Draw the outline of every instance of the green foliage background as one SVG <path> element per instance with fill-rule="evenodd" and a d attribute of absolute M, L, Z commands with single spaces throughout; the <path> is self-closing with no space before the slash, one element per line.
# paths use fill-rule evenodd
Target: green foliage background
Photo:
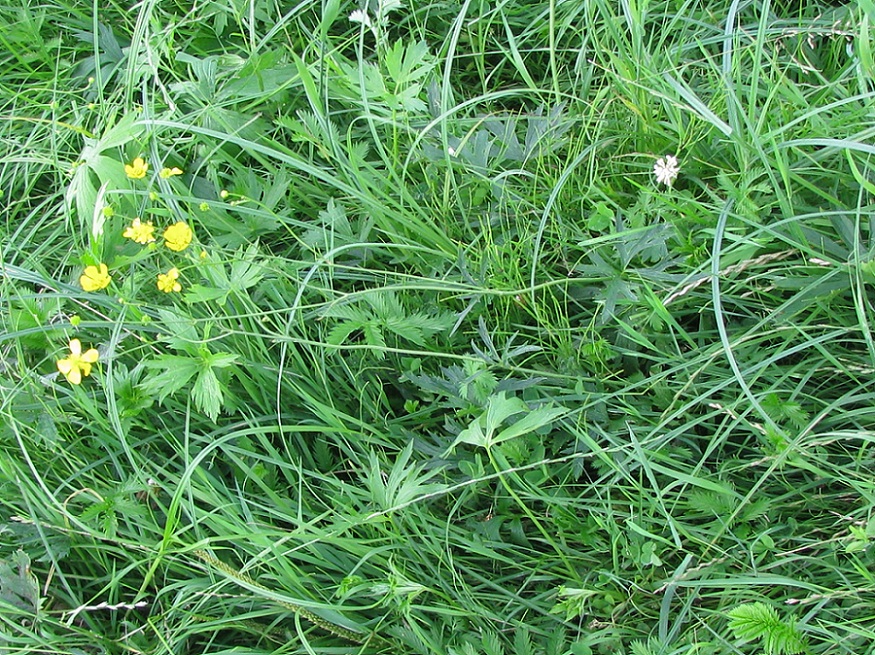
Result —
<path fill-rule="evenodd" d="M 14 0 L 0 7 L 0 191 L 0 653 L 401 653 L 557 655 L 875 652 L 875 487 L 873 119 L 872 2 L 820 3 L 653 0 L 434 3 L 236 0 L 104 2 Z M 121 236 L 135 216 L 162 227 L 185 220 L 197 241 L 183 253 L 139 246 Z M 69 385 L 55 368 L 73 337 L 100 351 L 100 362 L 80 386 Z M 85 293 L 77 283 L 83 267 L 106 262 L 114 280 L 104 291 Z M 681 174 L 670 188 L 654 181 L 653 163 L 671 153 L 679 158 Z M 182 293 L 158 293 L 155 274 L 179 267 Z M 141 155 L 150 165 L 145 179 L 128 180 L 123 166 Z M 165 179 L 164 166 L 185 171 Z"/>

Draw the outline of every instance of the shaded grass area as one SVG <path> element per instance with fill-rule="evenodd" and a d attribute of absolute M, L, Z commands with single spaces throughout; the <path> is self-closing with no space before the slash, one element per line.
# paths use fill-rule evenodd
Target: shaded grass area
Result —
<path fill-rule="evenodd" d="M 872 191 L 871 6 L 780 3 L 585 3 L 281 4 L 267 2 L 141 3 L 136 6 L 20 2 L 0 8 L 4 56 L 0 85 L 0 187 L 4 195 L 0 267 L 0 652 L 211 653 L 394 652 L 476 654 L 872 653 L 873 483 Z M 100 353 L 93 370 L 77 386 L 58 372 L 74 338 Z M 667 153 L 678 156 L 681 172 L 670 187 L 654 181 L 653 164 Z M 89 293 L 79 283 L 85 267 L 104 263 L 112 280 Z M 169 248 L 163 230 L 182 221 L 194 232 L 190 247 Z M 154 244 L 138 244 L 123 234 L 136 218 L 154 224 Z M 163 293 L 155 279 L 175 268 L 182 290 Z M 149 164 L 142 178 L 124 173 L 137 156 Z"/>

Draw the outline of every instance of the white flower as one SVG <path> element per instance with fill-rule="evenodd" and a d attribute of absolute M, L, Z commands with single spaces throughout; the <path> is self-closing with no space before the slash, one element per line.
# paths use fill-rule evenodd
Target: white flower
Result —
<path fill-rule="evenodd" d="M 369 16 L 367 12 L 362 10 L 356 10 L 351 12 L 349 16 L 349 21 L 355 23 L 362 23 L 366 27 L 371 28 L 372 24 Z"/>
<path fill-rule="evenodd" d="M 657 182 L 665 185 L 671 187 L 679 172 L 679 167 L 677 158 L 671 154 L 657 160 L 653 169 Z"/>

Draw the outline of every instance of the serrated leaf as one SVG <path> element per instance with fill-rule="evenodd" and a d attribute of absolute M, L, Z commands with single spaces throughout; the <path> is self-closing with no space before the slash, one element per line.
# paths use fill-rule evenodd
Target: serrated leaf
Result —
<path fill-rule="evenodd" d="M 520 399 L 516 397 L 512 397 L 508 398 L 505 392 L 501 392 L 490 397 L 488 403 L 485 418 L 485 427 L 488 440 L 492 435 L 504 421 L 514 415 L 528 410 L 527 405 Z"/>
<path fill-rule="evenodd" d="M 376 324 L 372 322 L 368 322 L 361 326 L 363 335 L 367 344 L 377 349 L 376 353 L 379 358 L 385 357 L 385 352 L 381 352 L 386 348 L 386 343 L 384 338 L 382 332 Z"/>
<path fill-rule="evenodd" d="M 360 325 L 352 322 L 347 322 L 336 325 L 331 329 L 326 337 L 326 343 L 335 346 L 339 346 L 343 344 L 352 333 L 360 329 Z"/>
<path fill-rule="evenodd" d="M 224 398 L 222 388 L 222 386 L 212 368 L 205 368 L 199 374 L 193 388 L 192 395 L 196 408 L 205 413 L 211 420 L 215 422 L 221 410 Z"/>
<path fill-rule="evenodd" d="M 239 357 L 237 354 L 222 352 L 217 353 L 210 353 L 205 356 L 205 365 L 214 368 L 224 368 L 236 363 Z"/>
<path fill-rule="evenodd" d="M 20 609 L 34 613 L 38 611 L 40 604 L 39 584 L 30 570 L 30 558 L 23 550 L 19 549 L 12 556 L 10 561 L 0 560 L 0 600 Z"/>
<path fill-rule="evenodd" d="M 489 397 L 486 410 L 459 433 L 447 452 L 451 452 L 456 445 L 463 443 L 489 448 L 494 445 L 532 432 L 550 423 L 567 413 L 567 409 L 547 406 L 531 411 L 523 400 L 513 396 L 509 397 L 503 391 Z M 510 418 L 524 412 L 525 416 L 500 432 L 496 436 L 496 431 Z"/>
<path fill-rule="evenodd" d="M 145 367 L 153 371 L 157 371 L 146 377 L 142 384 L 143 392 L 150 395 L 157 395 L 160 404 L 167 397 L 183 388 L 200 370 L 202 364 L 196 359 L 188 356 L 166 355 L 159 355 L 155 359 L 145 362 Z"/>
<path fill-rule="evenodd" d="M 161 321 L 169 333 L 168 340 L 175 349 L 180 350 L 188 350 L 191 344 L 197 341 L 199 338 L 197 330 L 192 319 L 183 315 L 178 314 L 166 309 L 158 309 L 158 314 Z"/>
<path fill-rule="evenodd" d="M 761 602 L 740 605 L 727 613 L 730 619 L 729 627 L 738 639 L 747 640 L 760 639 L 764 650 L 767 655 L 796 655 L 804 651 L 807 646 L 805 638 L 796 628 L 793 620 L 783 621 L 774 607 Z"/>
<path fill-rule="evenodd" d="M 484 447 L 488 446 L 487 440 L 479 421 L 473 421 L 468 427 L 464 429 L 458 434 L 456 439 L 448 451 L 449 453 L 454 447 L 460 443 L 466 443 L 477 446 Z"/>
<path fill-rule="evenodd" d="M 257 247 L 253 245 L 248 248 L 245 252 L 238 251 L 237 256 L 238 258 L 234 260 L 231 266 L 230 283 L 230 290 L 239 292 L 252 287 L 259 283 L 264 276 L 264 267 L 256 261 L 258 253 Z"/>

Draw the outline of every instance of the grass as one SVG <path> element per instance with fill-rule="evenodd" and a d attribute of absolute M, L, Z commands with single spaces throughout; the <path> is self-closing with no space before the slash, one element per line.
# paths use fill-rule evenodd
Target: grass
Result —
<path fill-rule="evenodd" d="M 2 7 L 0 299 L 0 653 L 104 654 L 412 653 L 458 655 L 862 654 L 874 652 L 875 482 L 875 341 L 873 333 L 872 3 L 695 2 L 398 3 L 153 2 L 133 5 L 17 0 Z M 90 375 L 73 385 L 57 369 L 74 339 L 99 353 Z M 106 288 L 86 292 L 78 281 L 85 268 L 103 263 L 112 278 Z M 176 251 L 165 246 L 163 230 L 182 221 L 194 231 L 191 245 Z M 681 172 L 670 188 L 654 180 L 654 162 L 673 153 Z M 122 236 L 135 217 L 156 227 L 151 246 Z M 155 278 L 175 268 L 182 290 L 162 293 Z M 131 180 L 123 168 L 141 156 L 149 164 L 145 176 Z"/>

